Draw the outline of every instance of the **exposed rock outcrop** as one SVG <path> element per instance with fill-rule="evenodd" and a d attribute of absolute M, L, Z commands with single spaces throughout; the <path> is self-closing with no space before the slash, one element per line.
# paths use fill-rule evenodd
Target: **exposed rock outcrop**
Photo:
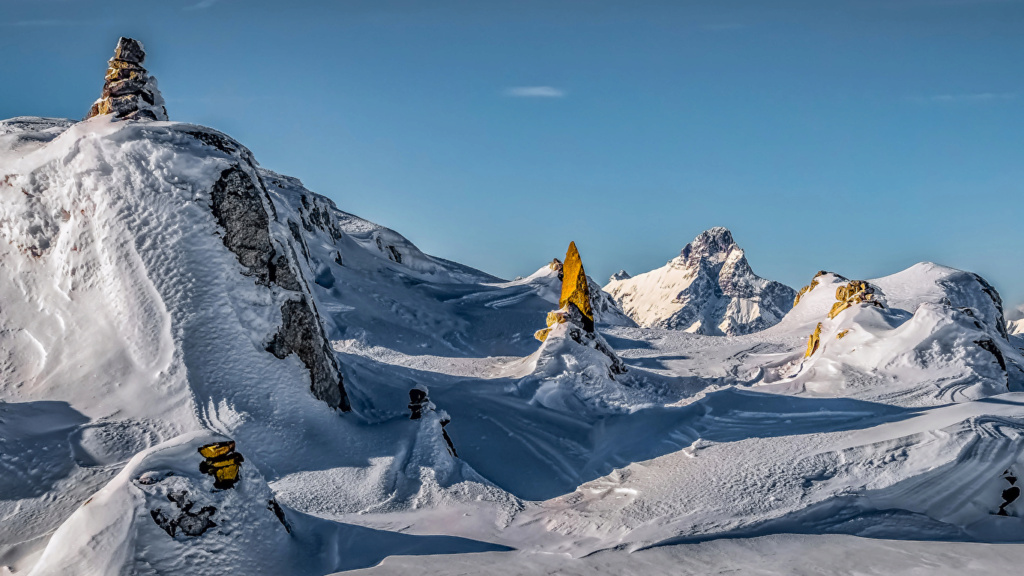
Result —
<path fill-rule="evenodd" d="M 244 269 L 243 273 L 255 278 L 257 284 L 268 287 L 273 285 L 302 295 L 298 299 L 290 298 L 281 307 L 282 323 L 266 349 L 277 357 L 282 359 L 294 352 L 310 372 L 312 394 L 334 407 L 348 412 L 350 406 L 336 358 L 324 333 L 320 319 L 296 271 L 282 248 L 280 254 L 271 237 L 269 216 L 262 199 L 268 195 L 261 180 L 254 180 L 241 164 L 234 164 L 223 171 L 211 191 L 211 210 L 224 231 L 223 242 L 228 249 L 235 254 Z"/>
<path fill-rule="evenodd" d="M 150 76 L 142 65 L 145 59 L 145 52 L 141 42 L 131 38 L 120 37 L 114 56 L 109 62 L 101 98 L 94 103 L 87 117 L 110 114 L 119 119 L 156 120 L 168 120 L 163 98 L 157 87 L 156 79 Z"/>
<path fill-rule="evenodd" d="M 429 400 L 428 391 L 425 387 L 418 387 L 410 390 L 409 394 L 410 398 L 409 408 L 411 420 L 421 420 L 429 413 L 436 413 L 441 430 L 442 436 L 447 445 L 448 453 L 453 457 L 459 457 L 452 440 L 445 428 L 452 421 L 445 411 L 438 411 L 433 403 Z"/>
<path fill-rule="evenodd" d="M 793 302 L 794 307 L 798 305 L 802 296 L 814 290 L 818 286 L 820 277 L 829 274 L 834 274 L 838 279 L 847 280 L 844 277 L 824 270 L 819 270 L 812 279 L 810 283 L 799 290 L 796 295 Z"/>
<path fill-rule="evenodd" d="M 284 303 L 281 310 L 282 325 L 266 349 L 277 357 L 282 359 L 294 352 L 310 372 L 312 393 L 317 397 L 333 407 L 346 411 L 350 409 L 349 399 L 344 388 L 344 383 L 332 351 L 326 338 L 323 334 L 320 323 L 306 297 L 302 296 L 299 300 L 289 300 Z"/>
<path fill-rule="evenodd" d="M 212 506 L 204 506 L 197 511 L 193 511 L 194 503 L 188 496 L 188 492 L 184 491 L 170 492 L 167 497 L 177 508 L 177 514 L 173 511 L 167 512 L 160 508 L 149 511 L 154 520 L 169 536 L 174 537 L 180 532 L 183 536 L 194 537 L 200 536 L 210 528 L 218 525 L 210 519 L 218 510 Z"/>
<path fill-rule="evenodd" d="M 259 192 L 251 177 L 237 164 L 224 170 L 211 191 L 212 211 L 218 222 L 225 230 L 223 242 L 236 256 L 249 275 L 256 277 L 258 283 L 268 285 L 276 279 L 276 266 L 274 262 L 275 252 L 270 239 L 269 218 L 260 198 Z"/>
<path fill-rule="evenodd" d="M 546 318 L 547 328 L 537 331 L 534 336 L 544 343 L 558 324 L 568 324 L 567 335 L 577 343 L 598 350 L 611 360 L 609 371 L 612 378 L 617 374 L 624 374 L 627 370 L 626 366 L 599 334 L 595 330 L 594 314 L 588 282 L 579 253 L 573 241 L 567 251 L 564 263 L 553 260 L 551 270 L 558 270 L 561 283 L 561 292 L 559 302 L 560 309 L 548 313 Z M 560 268 L 553 268 L 555 263 L 561 264 Z"/>
<path fill-rule="evenodd" d="M 828 319 L 833 319 L 840 313 L 848 308 L 857 304 L 866 304 L 881 308 L 885 306 L 876 298 L 876 288 L 864 281 L 854 280 L 837 288 L 836 295 L 837 302 L 833 305 L 828 314 Z"/>
<path fill-rule="evenodd" d="M 865 281 L 854 280 L 838 286 L 836 290 L 836 301 L 826 315 L 830 321 L 844 311 L 859 304 L 885 309 L 884 298 L 879 289 Z M 809 337 L 805 357 L 810 357 L 819 349 L 823 325 L 820 321 Z M 801 296 L 811 291 L 817 286 L 819 277 L 830 273 L 820 270 L 814 277 L 810 285 L 804 287 L 796 297 L 794 305 L 798 303 Z M 836 334 L 837 339 L 843 339 L 848 333 L 848 329 Z M 834 275 L 838 278 L 845 280 L 842 276 Z"/>
<path fill-rule="evenodd" d="M 1008 482 L 1009 487 L 1002 491 L 1001 496 L 1003 501 L 1000 505 L 996 515 L 1003 516 L 1010 516 L 1006 508 L 1018 499 L 1021 493 L 1020 487 L 1016 485 L 1017 481 L 1017 476 L 1008 469 L 1003 473 L 1002 478 Z"/>
<path fill-rule="evenodd" d="M 547 313 L 547 328 L 536 332 L 535 337 L 542 342 L 546 339 L 554 325 L 570 321 L 577 322 L 587 332 L 594 332 L 594 316 L 591 304 L 587 278 L 575 243 L 571 242 L 569 246 L 564 264 L 555 259 L 548 266 L 559 272 L 559 278 L 562 283 L 559 304 L 560 310 Z"/>
<path fill-rule="evenodd" d="M 669 328 L 710 335 L 739 335 L 763 330 L 775 324 L 791 309 L 796 292 L 785 285 L 762 278 L 753 273 L 742 250 L 735 242 L 729 230 L 718 227 L 703 232 L 683 249 L 680 255 L 661 268 L 632 277 L 613 278 L 604 289 L 616 299 L 626 314 L 643 327 Z"/>

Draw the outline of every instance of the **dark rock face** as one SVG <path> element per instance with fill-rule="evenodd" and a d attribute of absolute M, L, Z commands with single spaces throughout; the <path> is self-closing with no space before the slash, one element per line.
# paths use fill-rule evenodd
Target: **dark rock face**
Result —
<path fill-rule="evenodd" d="M 409 408 L 411 413 L 410 420 L 420 420 L 426 412 L 437 412 L 435 407 L 428 397 L 428 391 L 424 388 L 412 388 L 409 393 L 410 399 Z M 451 423 L 451 419 L 444 411 L 438 412 L 442 435 L 446 443 L 449 454 L 454 457 L 458 457 L 453 441 L 445 429 L 447 425 Z"/>
<path fill-rule="evenodd" d="M 1004 502 L 1000 505 L 996 515 L 1003 516 L 1008 516 L 1007 507 L 1018 499 L 1021 493 L 1020 487 L 1016 485 L 1017 479 L 1016 475 L 1009 470 L 1005 470 L 1002 477 L 1011 485 L 1001 493 Z"/>
<path fill-rule="evenodd" d="M 282 307 L 282 325 L 267 347 L 269 352 L 282 359 L 292 353 L 296 354 L 310 372 L 311 380 L 311 390 L 315 396 L 335 408 L 348 411 L 350 406 L 340 373 L 333 354 L 323 333 L 318 319 L 304 295 L 298 300 L 288 300 Z"/>
<path fill-rule="evenodd" d="M 989 339 L 985 339 L 983 340 L 975 341 L 981 348 L 993 354 L 1002 371 L 1006 371 L 1006 364 L 1005 359 L 1001 351 L 993 340 Z"/>
<path fill-rule="evenodd" d="M 408 406 L 411 412 L 410 419 L 413 420 L 417 420 L 422 417 L 422 413 L 425 409 L 429 409 L 430 405 L 426 391 L 418 388 L 414 388 L 409 391 L 410 401 Z"/>
<path fill-rule="evenodd" d="M 377 234 L 375 241 L 377 248 L 388 257 L 388 259 L 397 263 L 402 263 L 402 255 L 394 245 L 388 244 Z"/>
<path fill-rule="evenodd" d="M 224 231 L 223 240 L 226 247 L 235 254 L 249 276 L 255 277 L 257 284 L 269 287 L 273 284 L 287 290 L 302 294 L 301 298 L 288 300 L 282 306 L 282 324 L 266 349 L 281 360 L 294 352 L 309 370 L 313 395 L 334 407 L 348 412 L 350 406 L 336 360 L 321 326 L 319 317 L 306 295 L 302 282 L 287 256 L 277 252 L 270 236 L 270 218 L 261 198 L 266 192 L 261 181 L 256 181 L 237 163 L 224 170 L 211 191 L 211 210 Z M 298 225 L 289 220 L 289 227 L 294 236 L 299 230 Z M 299 233 L 297 240 L 304 251 L 305 246 Z"/>
<path fill-rule="evenodd" d="M 188 492 L 183 491 L 168 493 L 168 499 L 175 504 L 179 511 L 178 515 L 174 517 L 158 508 L 150 512 L 151 516 L 158 525 L 173 538 L 179 531 L 184 535 L 190 537 L 196 537 L 201 535 L 210 528 L 218 525 L 210 519 L 216 512 L 216 508 L 212 506 L 206 506 L 195 512 L 191 511 L 195 503 L 187 498 Z"/>
<path fill-rule="evenodd" d="M 992 301 L 998 313 L 999 318 L 995 324 L 995 328 L 1004 339 L 1008 339 L 1008 333 L 1006 327 L 1005 315 L 1002 301 L 1000 296 L 994 287 L 990 284 L 979 274 L 971 274 L 980 285 L 982 290 Z"/>
<path fill-rule="evenodd" d="M 168 119 L 163 99 L 157 87 L 156 82 L 141 65 L 145 58 L 145 52 L 141 43 L 134 39 L 121 37 L 119 41 L 113 58 L 109 62 L 105 82 L 100 99 L 94 103 L 87 117 L 110 114 L 120 119 L 161 120 Z"/>
<path fill-rule="evenodd" d="M 289 534 L 292 532 L 290 524 L 287 520 L 283 509 L 274 499 L 268 500 L 268 510 L 272 511 Z"/>
<path fill-rule="evenodd" d="M 225 231 L 223 242 L 237 257 L 239 261 L 248 271 L 248 275 L 255 276 L 261 285 L 270 285 L 270 263 L 276 254 L 270 240 L 269 219 L 259 196 L 259 192 L 252 180 L 239 166 L 235 165 L 223 171 L 211 193 L 213 214 Z"/>

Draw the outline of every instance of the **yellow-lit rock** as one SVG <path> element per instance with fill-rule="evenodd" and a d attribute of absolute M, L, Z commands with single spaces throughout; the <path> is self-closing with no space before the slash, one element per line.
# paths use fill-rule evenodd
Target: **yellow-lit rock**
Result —
<path fill-rule="evenodd" d="M 200 465 L 200 472 L 215 477 L 214 487 L 220 489 L 232 488 L 239 478 L 240 470 L 240 464 L 245 460 L 242 455 L 234 451 L 235 441 L 224 441 L 205 445 L 199 448 L 199 452 L 205 459 Z"/>
<path fill-rule="evenodd" d="M 809 357 L 815 353 L 820 344 L 820 336 L 822 327 L 822 323 L 818 323 L 813 333 L 810 335 L 805 356 L 805 357 Z"/>
<path fill-rule="evenodd" d="M 592 329 L 594 318 L 589 295 L 589 290 L 586 276 L 579 253 L 574 242 L 570 242 L 562 270 L 562 287 L 559 305 L 561 309 L 570 303 L 574 304 L 577 308 L 589 321 Z"/>
<path fill-rule="evenodd" d="M 835 318 L 838 314 L 856 304 L 866 303 L 881 308 L 885 307 L 880 302 L 874 299 L 874 288 L 864 281 L 854 280 L 837 288 L 836 293 L 837 302 L 832 307 L 828 314 L 829 319 Z"/>

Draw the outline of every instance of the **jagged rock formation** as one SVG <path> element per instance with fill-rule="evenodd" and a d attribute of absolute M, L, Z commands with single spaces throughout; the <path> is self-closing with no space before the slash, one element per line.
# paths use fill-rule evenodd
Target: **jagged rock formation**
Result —
<path fill-rule="evenodd" d="M 534 336 L 540 341 L 544 342 L 554 325 L 571 321 L 578 322 L 586 332 L 594 332 L 594 315 L 591 303 L 587 278 L 575 243 L 571 242 L 569 246 L 564 264 L 555 259 L 548 266 L 559 272 L 559 278 L 562 283 L 559 304 L 560 310 L 548 313 L 547 318 L 548 328 L 538 331 Z"/>
<path fill-rule="evenodd" d="M 775 324 L 791 309 L 796 292 L 783 284 L 762 278 L 753 273 L 742 250 L 735 242 L 730 231 L 717 226 L 702 233 L 682 250 L 681 254 L 661 268 L 634 277 L 614 278 L 604 289 L 615 298 L 626 313 L 641 326 L 675 329 L 710 335 L 739 335 L 763 330 Z"/>
<path fill-rule="evenodd" d="M 610 277 L 610 281 L 618 281 L 630 279 L 632 276 L 624 270 L 620 270 L 615 273 Z"/>
<path fill-rule="evenodd" d="M 576 343 L 596 349 L 611 360 L 609 375 L 612 379 L 617 374 L 624 374 L 627 370 L 626 366 L 599 334 L 595 330 L 594 310 L 591 301 L 591 293 L 579 253 L 574 242 L 570 242 L 563 264 L 556 259 L 550 264 L 551 268 L 558 271 L 561 282 L 561 291 L 558 310 L 550 312 L 546 316 L 547 328 L 537 331 L 534 337 L 542 342 L 546 341 L 558 325 L 568 324 L 567 335 Z"/>
<path fill-rule="evenodd" d="M 318 319 L 305 296 L 297 300 L 286 301 L 281 308 L 282 324 L 266 349 L 282 360 L 294 352 L 309 370 L 311 379 L 311 389 L 315 396 L 333 406 L 347 412 L 350 408 L 342 377 L 339 371 L 329 344 L 323 333 Z"/>
<path fill-rule="evenodd" d="M 110 114 L 119 119 L 168 120 L 163 98 L 157 87 L 156 79 L 150 76 L 142 65 L 145 59 L 144 46 L 136 39 L 121 37 L 115 50 L 114 57 L 110 60 L 101 97 L 93 105 L 87 117 Z"/>

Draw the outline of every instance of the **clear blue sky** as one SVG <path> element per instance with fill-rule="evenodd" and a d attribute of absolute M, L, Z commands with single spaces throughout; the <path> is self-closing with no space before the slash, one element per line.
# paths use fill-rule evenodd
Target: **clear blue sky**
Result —
<path fill-rule="evenodd" d="M 147 67 L 159 79 L 171 118 L 223 129 L 251 148 L 263 166 L 299 177 L 313 190 L 333 198 L 341 208 L 399 230 L 427 251 L 507 277 L 530 273 L 576 240 L 590 274 L 602 279 L 621 267 L 633 274 L 661 266 L 701 230 L 718 225 L 730 227 L 758 273 L 799 288 L 821 267 L 852 277 L 878 277 L 925 259 L 975 271 L 989 278 L 1013 306 L 1024 300 L 1024 2 L 965 0 L 567 2 L 387 1 L 280 2 L 240 0 L 0 0 L 0 115 L 83 116 L 100 91 L 105 64 L 120 34 L 143 39 L 149 52 Z"/>

